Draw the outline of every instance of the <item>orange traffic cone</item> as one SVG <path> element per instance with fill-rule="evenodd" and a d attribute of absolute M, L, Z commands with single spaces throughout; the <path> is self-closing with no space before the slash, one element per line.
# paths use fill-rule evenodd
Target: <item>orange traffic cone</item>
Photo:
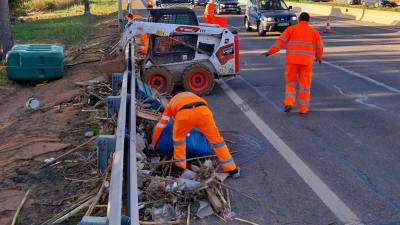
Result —
<path fill-rule="evenodd" d="M 327 20 L 326 25 L 326 29 L 325 27 L 324 33 L 331 33 L 334 31 L 332 31 L 330 23 L 332 23 L 330 21 L 330 17 L 328 17 Z"/>

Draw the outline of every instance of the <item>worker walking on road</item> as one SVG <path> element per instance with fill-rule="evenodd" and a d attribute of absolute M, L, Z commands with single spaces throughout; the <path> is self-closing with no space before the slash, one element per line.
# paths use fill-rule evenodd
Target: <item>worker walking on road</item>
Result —
<path fill-rule="evenodd" d="M 194 128 L 199 129 L 213 146 L 214 152 L 221 164 L 224 171 L 229 172 L 232 177 L 236 178 L 240 176 L 240 169 L 237 167 L 223 138 L 220 134 L 213 118 L 213 115 L 207 104 L 206 100 L 190 92 L 182 92 L 172 98 L 164 111 L 161 119 L 156 126 L 153 133 L 152 142 L 153 149 L 154 149 L 163 130 L 167 125 L 171 119 L 175 119 L 173 126 L 173 137 L 174 149 L 173 154 L 176 161 L 175 165 L 182 169 L 186 169 L 186 144 L 185 139 L 188 133 Z"/>
<path fill-rule="evenodd" d="M 297 96 L 299 113 L 304 115 L 308 112 L 311 94 L 310 92 L 312 76 L 312 65 L 314 60 L 319 62 L 321 64 L 323 53 L 323 44 L 320 35 L 316 30 L 309 26 L 310 17 L 308 13 L 302 13 L 299 17 L 299 23 L 290 27 L 285 30 L 268 51 L 269 52 L 263 53 L 267 56 L 274 54 L 280 51 L 281 49 L 286 47 L 286 70 L 285 74 L 286 86 L 285 90 L 286 94 L 284 101 L 284 111 L 289 112 L 294 109 L 297 87 L 296 89 L 297 84 L 299 87 Z"/>

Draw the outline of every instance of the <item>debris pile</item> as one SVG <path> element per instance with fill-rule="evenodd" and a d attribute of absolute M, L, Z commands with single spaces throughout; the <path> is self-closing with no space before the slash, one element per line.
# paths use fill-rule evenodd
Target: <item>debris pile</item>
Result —
<path fill-rule="evenodd" d="M 138 164 L 138 180 L 140 217 L 141 221 L 163 222 L 168 224 L 179 223 L 195 218 L 204 218 L 211 215 L 215 215 L 222 220 L 230 219 L 235 215 L 232 211 L 230 201 L 230 189 L 222 183 L 230 175 L 227 173 L 218 172 L 219 168 L 215 161 L 208 159 L 201 161 L 198 159 L 193 159 L 189 169 L 181 171 L 173 166 L 173 160 L 167 161 L 160 161 L 160 157 L 144 157 Z"/>

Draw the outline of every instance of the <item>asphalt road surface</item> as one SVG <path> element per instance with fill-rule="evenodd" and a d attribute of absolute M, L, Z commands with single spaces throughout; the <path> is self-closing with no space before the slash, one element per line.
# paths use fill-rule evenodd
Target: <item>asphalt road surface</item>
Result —
<path fill-rule="evenodd" d="M 206 97 L 214 113 L 217 123 L 232 151 L 240 151 L 234 156 L 243 173 L 238 180 L 228 180 L 228 184 L 236 188 L 243 193 L 258 200 L 254 201 L 236 191 L 232 192 L 232 206 L 238 217 L 249 220 L 261 225 L 332 225 L 349 224 L 400 225 L 400 28 L 335 18 L 331 19 L 333 33 L 324 35 L 325 17 L 312 16 L 311 25 L 320 31 L 325 45 L 325 52 L 323 64 L 314 64 L 312 90 L 311 108 L 307 117 L 300 117 L 296 111 L 286 114 L 283 110 L 285 56 L 284 52 L 266 58 L 260 55 L 268 49 L 280 33 L 270 34 L 266 37 L 259 37 L 256 32 L 246 32 L 243 26 L 243 15 L 227 15 L 230 27 L 239 31 L 241 46 L 241 75 L 236 77 L 219 81 L 211 95 Z M 225 224 L 222 220 L 215 217 L 211 217 L 191 224 Z M 204 9 L 196 8 L 200 19 Z M 230 221 L 226 224 L 243 224 L 234 221 Z"/>
<path fill-rule="evenodd" d="M 304 118 L 299 116 L 297 112 L 287 114 L 283 112 L 285 52 L 266 58 L 259 55 L 268 49 L 279 34 L 271 34 L 266 37 L 258 37 L 256 32 L 246 32 L 243 26 L 243 15 L 226 15 L 229 21 L 229 25 L 238 29 L 241 43 L 241 76 L 220 81 L 211 95 L 207 99 L 214 113 L 219 127 L 226 139 L 231 141 L 230 148 L 234 151 L 240 151 L 235 158 L 242 170 L 242 178 L 227 182 L 243 192 L 257 198 L 257 203 L 233 191 L 233 208 L 239 217 L 264 225 L 271 224 L 312 225 L 345 224 L 368 224 L 391 225 L 400 224 L 400 45 L 400 33 L 398 28 L 333 18 L 332 23 L 334 34 L 322 34 L 326 18 L 313 16 L 311 24 L 321 32 L 325 45 L 325 52 L 323 64 L 314 64 L 310 115 Z M 198 224 L 215 224 L 222 223 L 219 219 L 211 218 Z M 234 221 L 227 224 L 239 224 Z"/>

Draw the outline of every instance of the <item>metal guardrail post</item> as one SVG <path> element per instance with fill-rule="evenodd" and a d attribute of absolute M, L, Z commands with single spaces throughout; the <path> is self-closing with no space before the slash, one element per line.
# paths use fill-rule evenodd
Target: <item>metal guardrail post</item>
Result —
<path fill-rule="evenodd" d="M 121 96 L 108 96 L 106 100 L 107 108 L 107 116 L 110 118 L 118 112 L 119 112 L 121 103 Z"/>
<path fill-rule="evenodd" d="M 112 85 L 111 83 L 112 89 L 112 95 L 117 95 L 120 89 L 121 83 L 122 85 L 123 74 L 121 73 L 113 73 L 112 76 Z"/>
<path fill-rule="evenodd" d="M 108 160 L 110 153 L 114 152 L 115 151 L 116 143 L 116 139 L 115 135 L 99 135 L 96 140 L 97 150 L 97 166 L 98 170 L 103 171 L 106 169 Z"/>

